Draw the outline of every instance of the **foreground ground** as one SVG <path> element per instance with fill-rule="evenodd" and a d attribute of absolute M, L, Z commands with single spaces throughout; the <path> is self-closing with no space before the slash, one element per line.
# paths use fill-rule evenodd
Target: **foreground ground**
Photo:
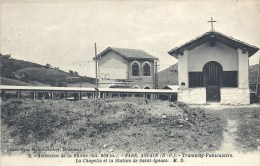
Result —
<path fill-rule="evenodd" d="M 45 100 L 8 100 L 1 103 L 1 149 L 3 153 L 10 154 L 19 153 L 21 152 L 11 152 L 7 149 L 14 148 L 43 148 L 47 147 L 58 148 L 63 147 L 67 148 L 80 149 L 85 153 L 89 153 L 93 152 L 98 153 L 146 153 L 189 152 L 208 152 L 225 150 L 246 151 L 255 151 L 259 150 L 260 142 L 259 143 L 260 114 L 259 107 L 210 107 L 206 106 L 194 107 L 190 107 L 182 103 L 172 103 L 165 101 L 157 101 L 135 98 L 128 99 L 119 99 L 74 101 L 56 100 L 57 101 Z"/>
<path fill-rule="evenodd" d="M 256 151 L 260 151 L 260 104 L 253 104 L 255 105 L 241 106 L 220 106 L 216 105 L 206 106 L 201 106 L 204 110 L 208 110 L 209 113 L 212 113 L 219 117 L 226 122 L 223 132 L 223 136 L 222 145 L 220 150 L 225 151 L 248 152 Z"/>

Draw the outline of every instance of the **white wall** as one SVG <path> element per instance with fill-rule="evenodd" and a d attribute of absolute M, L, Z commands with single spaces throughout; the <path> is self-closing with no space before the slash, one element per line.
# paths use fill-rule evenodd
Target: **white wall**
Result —
<path fill-rule="evenodd" d="M 250 96 L 249 89 L 247 88 L 221 88 L 221 104 L 238 105 L 243 105 L 250 104 Z"/>
<path fill-rule="evenodd" d="M 205 43 L 198 47 L 193 49 L 188 52 L 188 71 L 202 71 L 205 64 L 209 62 L 210 61 L 215 61 L 221 64 L 223 68 L 224 71 L 237 71 L 238 69 L 238 61 L 237 50 L 233 48 L 227 46 L 221 43 L 217 42 L 215 43 L 217 44 L 213 47 L 210 46 L 209 43 Z"/>
<path fill-rule="evenodd" d="M 184 82 L 185 84 L 186 85 L 181 87 L 186 88 L 190 87 L 189 86 L 188 75 L 188 51 L 184 51 L 183 55 L 178 55 L 178 76 L 179 86 L 181 86 L 181 83 Z"/>
<path fill-rule="evenodd" d="M 242 53 L 242 50 L 240 49 L 237 50 L 238 58 L 239 67 L 238 72 L 238 84 L 239 88 L 248 88 L 249 86 L 248 79 L 249 81 L 249 70 L 248 68 L 249 64 L 248 57 L 248 53 L 246 52 L 247 53 Z"/>
<path fill-rule="evenodd" d="M 221 88 L 221 98 L 220 103 L 226 105 L 245 105 L 250 104 L 250 96 L 249 89 L 247 88 Z M 178 91 L 178 101 L 187 103 L 192 104 L 206 104 L 206 88 L 191 88 L 187 89 L 179 88 Z"/>
<path fill-rule="evenodd" d="M 101 77 L 101 73 L 105 74 L 109 74 L 110 75 L 110 79 L 126 79 L 127 73 L 127 59 L 122 56 L 112 51 L 108 51 L 107 53 L 103 55 L 101 59 L 99 61 L 99 72 Z"/>
<path fill-rule="evenodd" d="M 206 102 L 206 88 L 191 88 L 187 89 L 179 88 L 178 93 L 178 101 L 187 103 L 192 104 L 205 104 Z"/>

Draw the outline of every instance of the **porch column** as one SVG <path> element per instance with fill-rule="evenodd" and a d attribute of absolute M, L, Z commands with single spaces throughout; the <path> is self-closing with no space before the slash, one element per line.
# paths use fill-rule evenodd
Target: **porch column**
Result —
<path fill-rule="evenodd" d="M 6 98 L 5 94 L 5 90 L 2 90 L 2 100 L 5 100 Z"/>
<path fill-rule="evenodd" d="M 20 99 L 21 95 L 21 91 L 18 91 L 17 94 L 17 99 Z"/>
<path fill-rule="evenodd" d="M 249 86 L 249 79 L 248 81 L 249 76 L 248 72 L 249 72 L 248 68 L 249 64 L 248 57 L 248 52 L 243 53 L 241 49 L 239 49 L 237 50 L 238 56 L 238 87 L 241 88 L 248 88 Z"/>
<path fill-rule="evenodd" d="M 50 93 L 50 99 L 53 100 L 54 98 L 54 92 L 52 90 Z"/>
<path fill-rule="evenodd" d="M 82 92 L 79 92 L 79 100 L 82 100 Z"/>
<path fill-rule="evenodd" d="M 33 99 L 37 99 L 37 92 L 35 91 L 33 91 Z"/>
<path fill-rule="evenodd" d="M 64 94 L 61 90 L 60 93 L 60 99 L 64 99 Z"/>

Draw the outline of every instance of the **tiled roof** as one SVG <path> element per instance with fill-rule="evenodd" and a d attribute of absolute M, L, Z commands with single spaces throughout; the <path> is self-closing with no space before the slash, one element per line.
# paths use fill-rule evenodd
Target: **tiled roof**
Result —
<path fill-rule="evenodd" d="M 169 89 L 173 90 L 178 91 L 179 85 L 167 85 L 162 88 L 163 89 Z"/>
<path fill-rule="evenodd" d="M 109 47 L 103 51 L 99 54 L 97 55 L 97 59 L 98 58 L 104 54 L 108 51 L 111 50 L 119 54 L 128 59 L 141 59 L 154 60 L 158 60 L 158 58 L 142 50 L 135 49 L 119 48 L 111 47 Z"/>
<path fill-rule="evenodd" d="M 213 39 L 217 41 L 225 44 L 231 47 L 235 48 L 239 48 L 244 49 L 248 51 L 249 57 L 256 53 L 256 52 L 260 49 L 255 46 L 249 44 L 233 38 L 234 37 L 227 36 L 221 33 L 214 31 L 209 31 L 200 36 L 196 37 L 196 38 L 191 40 L 180 46 L 176 47 L 168 52 L 171 55 L 177 58 L 177 55 L 184 51 L 185 50 L 190 50 L 208 41 Z"/>

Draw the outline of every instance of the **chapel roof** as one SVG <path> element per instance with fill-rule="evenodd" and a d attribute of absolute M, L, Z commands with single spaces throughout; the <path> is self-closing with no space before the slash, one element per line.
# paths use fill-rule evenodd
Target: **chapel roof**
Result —
<path fill-rule="evenodd" d="M 124 57 L 128 59 L 136 59 L 153 60 L 158 60 L 158 58 L 142 50 L 135 49 L 119 48 L 111 47 L 109 47 L 103 51 L 99 54 L 98 53 L 97 58 L 99 58 L 107 52 L 112 50 L 113 51 Z"/>
<path fill-rule="evenodd" d="M 212 40 L 220 42 L 225 44 L 231 47 L 236 49 L 239 48 L 245 51 L 248 51 L 248 55 L 249 57 L 256 53 L 259 49 L 258 47 L 254 46 L 249 44 L 233 38 L 234 37 L 227 36 L 219 32 L 217 32 L 214 30 L 215 31 L 211 31 L 204 33 L 204 34 L 193 39 L 180 46 L 174 48 L 167 53 L 177 58 L 179 57 L 177 55 L 181 53 L 185 50 L 191 50 L 209 41 L 213 41 Z"/>

